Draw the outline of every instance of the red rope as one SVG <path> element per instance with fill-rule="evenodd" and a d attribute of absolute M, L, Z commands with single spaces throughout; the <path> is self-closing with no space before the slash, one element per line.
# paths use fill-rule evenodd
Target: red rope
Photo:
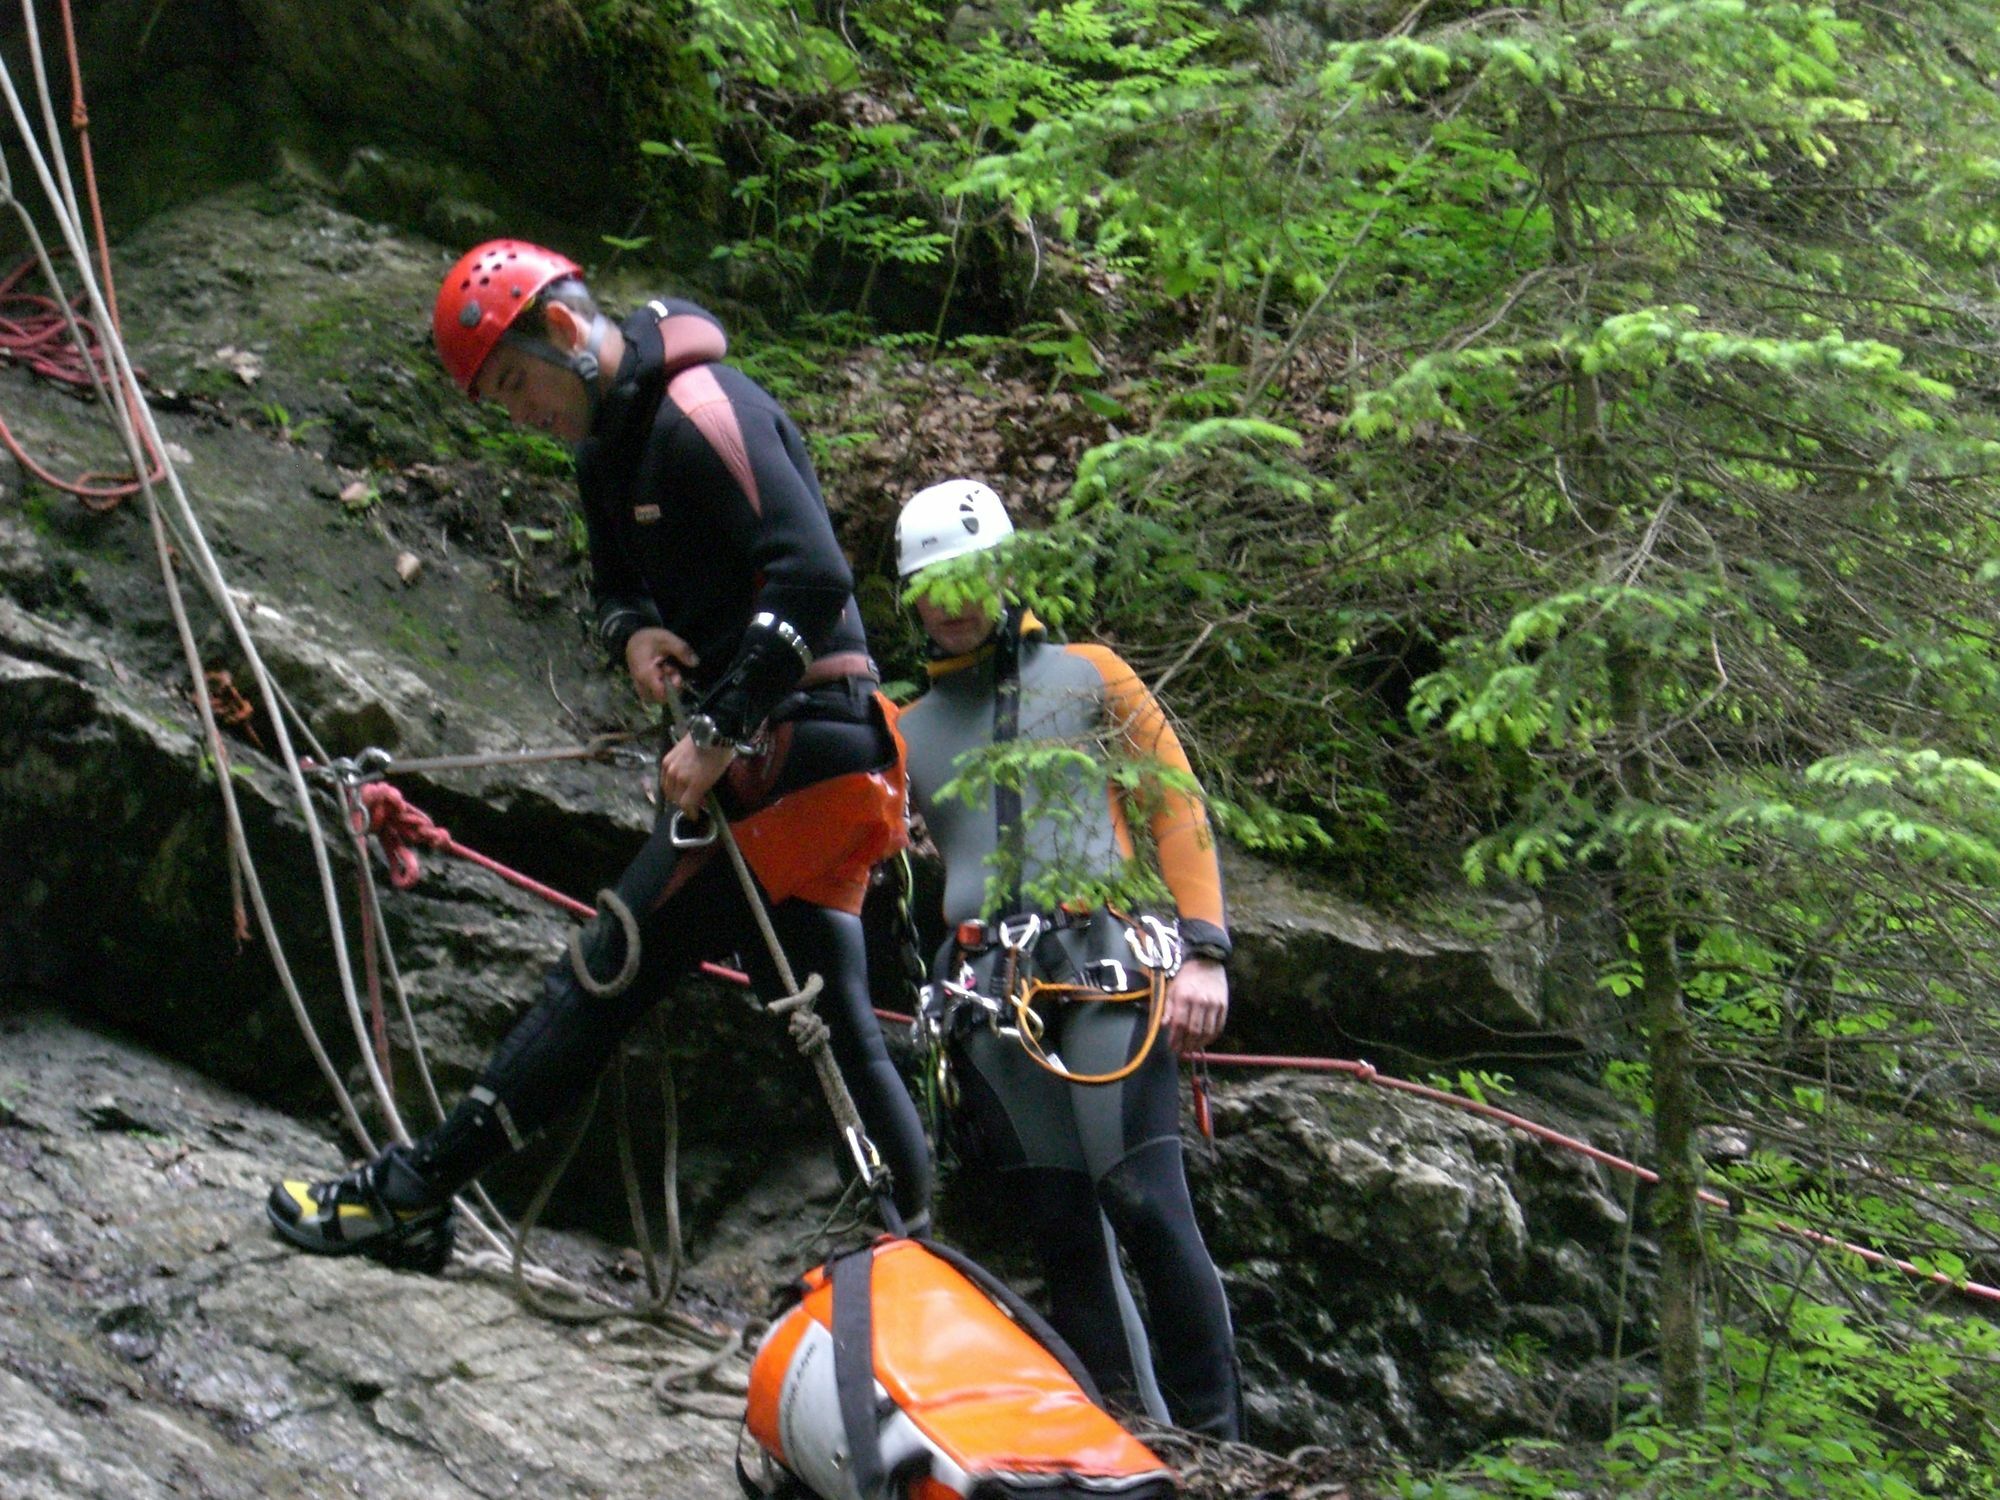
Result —
<path fill-rule="evenodd" d="M 77 496 L 89 510 L 105 512 L 165 476 L 159 454 L 150 452 L 150 436 L 138 419 L 138 397 L 118 376 L 94 326 L 79 312 L 85 298 L 79 296 L 72 311 L 81 345 L 69 339 L 69 323 L 59 303 L 49 297 L 19 292 L 15 288 L 35 262 L 28 260 L 0 281 L 0 357 L 10 358 L 49 380 L 87 389 L 100 383 L 125 405 L 140 441 L 148 446 L 149 472 L 144 481 L 89 471 L 72 480 L 60 478 L 32 459 L 4 421 L 0 421 L 0 440 L 26 471 L 51 488 Z M 71 124 L 76 136 L 98 256 L 100 283 L 114 328 L 119 320 L 114 281 L 89 134 L 89 122 L 70 0 L 61 0 L 60 8 L 72 91 Z"/>
<path fill-rule="evenodd" d="M 0 280 L 0 356 L 26 367 L 32 374 L 80 389 L 93 388 L 92 365 L 107 390 L 117 390 L 120 382 L 93 324 L 78 311 L 74 315 L 82 346 L 71 340 L 61 304 L 50 296 L 18 290 L 21 282 L 36 263 L 28 259 Z M 73 480 L 60 477 L 33 460 L 4 421 L 0 421 L 0 440 L 28 473 L 47 486 L 77 496 L 90 510 L 107 511 L 142 489 L 139 481 L 130 478 L 101 483 L 115 477 L 90 471 Z M 156 460 L 148 481 L 157 482 L 165 472 Z"/>
<path fill-rule="evenodd" d="M 1199 1067 L 1250 1067 L 1348 1075 L 1378 1087 L 1407 1094 L 1484 1117 L 1653 1185 L 1659 1182 L 1659 1173 L 1521 1115 L 1447 1091 L 1383 1074 L 1367 1061 L 1264 1054 L 1196 1052 L 1182 1059 Z M 386 782 L 365 783 L 359 791 L 389 863 L 391 883 L 406 890 L 421 874 L 414 845 L 437 848 L 472 862 L 586 920 L 595 910 L 459 844 Z M 1889 1268 L 1979 1300 L 2000 1303 L 2000 1287 L 1955 1279 L 1943 1273 L 1776 1218 L 1768 1226 L 1782 1234 L 1853 1255 L 1871 1265 Z M 746 974 L 706 962 L 700 967 L 711 976 L 748 985 Z M 1698 1196 L 1708 1206 L 1731 1209 L 1730 1200 L 1710 1190 L 1700 1190 Z M 894 1024 L 913 1024 L 913 1016 L 876 1007 L 875 1015 Z"/>
<path fill-rule="evenodd" d="M 410 802 L 388 782 L 363 783 L 358 792 L 369 816 L 368 830 L 377 836 L 387 860 L 391 883 L 399 889 L 410 889 L 422 875 L 417 848 L 432 848 L 476 864 L 508 882 L 586 921 L 597 915 L 594 908 L 462 844 Z M 703 962 L 700 970 L 710 976 L 743 985 L 750 984 L 747 974 L 718 964 Z"/>
<path fill-rule="evenodd" d="M 1372 1064 L 1362 1061 L 1253 1054 L 1224 1054 L 1204 1052 L 1187 1055 L 1186 1061 L 1211 1066 L 1263 1067 L 1312 1072 L 1343 1073 L 1383 1088 L 1403 1092 L 1493 1120 L 1651 1184 L 1659 1183 L 1658 1173 L 1520 1115 L 1446 1091 L 1379 1073 Z M 1976 1299 L 2000 1303 L 2000 1288 L 1973 1281 L 1961 1281 L 1905 1260 L 1776 1218 L 1769 1225 L 1779 1233 L 1852 1254 L 1871 1265 L 1893 1269 Z M 1709 1206 L 1732 1210 L 1731 1200 L 1710 1190 L 1698 1190 L 1699 1199 Z"/>
<path fill-rule="evenodd" d="M 372 1032 L 380 1068 L 385 1082 L 393 1094 L 392 1059 L 386 1025 L 386 1017 L 372 904 L 364 870 L 357 867 L 355 883 Z M 357 857 L 365 860 L 368 816 L 362 807 L 350 804 L 349 827 L 355 842 Z"/>

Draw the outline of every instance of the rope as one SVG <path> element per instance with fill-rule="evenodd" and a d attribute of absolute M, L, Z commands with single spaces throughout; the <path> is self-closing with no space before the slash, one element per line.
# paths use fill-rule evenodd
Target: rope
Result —
<path fill-rule="evenodd" d="M 136 371 L 116 372 L 94 327 L 77 317 L 70 300 L 60 297 L 31 300 L 42 305 L 41 316 L 10 328 L 29 364 L 44 375 L 76 386 L 89 385 L 103 402 L 111 405 L 106 386 L 119 384 L 122 401 L 136 401 L 138 388 Z M 71 81 L 71 126 L 76 136 L 96 240 L 106 322 L 116 333 L 118 317 L 106 231 L 98 192 L 70 0 L 61 0 L 60 7 Z M 79 497 L 90 510 L 106 511 L 164 476 L 155 434 L 146 440 L 150 463 L 134 457 L 134 473 L 144 477 L 102 487 L 90 481 L 108 477 L 90 472 L 71 482 L 46 472 L 30 458 L 2 422 L 0 437 L 19 462 L 43 482 Z M 49 193 L 58 215 L 80 226 L 83 218 L 69 176 L 44 65 L 32 0 L 23 0 L 29 51 L 51 152 L 60 181 L 61 195 Z M 39 263 L 50 287 L 59 291 L 60 283 L 35 233 L 36 256 L 0 285 L 0 296 L 7 296 L 30 263 Z M 65 236 L 87 279 L 88 256 L 73 236 Z M 47 351 L 59 326 L 70 335 L 63 354 Z M 36 151 L 22 111 L 16 108 L 16 118 L 31 152 Z M 12 199 L 11 180 L 4 189 Z"/>
<path fill-rule="evenodd" d="M 215 606 L 250 668 L 256 692 L 267 707 L 275 743 L 271 752 L 285 775 L 305 826 L 332 940 L 335 971 L 364 1065 L 394 1139 L 409 1140 L 371 1046 L 350 963 L 324 829 L 287 725 L 297 729 L 323 763 L 328 759 L 295 708 L 270 676 L 166 451 L 120 333 L 110 299 L 108 254 L 103 282 L 93 273 L 51 105 L 32 0 L 23 0 L 26 40 L 49 133 L 49 152 L 39 145 L 11 72 L 0 58 L 0 90 L 81 280 L 79 303 L 92 311 L 87 336 L 66 300 L 55 300 L 76 350 L 100 349 L 104 365 L 80 352 L 81 367 L 100 395 L 131 461 L 137 491 L 143 498 L 174 625 L 190 675 L 196 711 L 217 777 L 231 857 L 231 881 L 240 878 L 295 1021 L 356 1142 L 371 1155 L 377 1148 L 322 1042 L 286 956 L 247 838 L 211 691 L 180 590 L 179 565 L 184 560 Z M 0 203 L 15 208 L 47 284 L 60 284 L 39 229 L 16 197 L 4 157 L 0 157 Z M 491 1269 L 508 1243 L 476 1207 L 460 1199 L 457 1205 L 474 1233 L 492 1248 L 461 1257 L 474 1270 Z M 595 1295 L 543 1267 L 528 1265 L 516 1254 L 513 1268 L 521 1281 L 585 1298 Z M 372 940 L 388 955 L 387 938 L 370 882 L 365 905 L 373 924 Z M 413 1024 L 410 1035 L 432 1107 L 442 1114 Z M 73 119 L 83 115 L 81 77 L 72 40 Z M 86 172 L 100 250 L 106 242 L 92 175 Z M 482 1190 L 477 1203 L 499 1223 L 505 1222 Z M 405 1020 L 409 1024 L 407 997 L 389 956 Z M 711 1342 L 715 1336 L 690 1323 L 684 1334 Z M 353 809 L 342 800 L 342 819 L 352 827 Z M 155 486 L 163 480 L 169 511 Z"/>
<path fill-rule="evenodd" d="M 1159 1035 L 1165 1009 L 1166 978 L 1159 969 L 1148 969 L 1148 984 L 1145 990 L 1108 993 L 1080 985 L 1027 979 L 1012 998 L 1019 1044 L 1036 1066 L 1065 1081 L 1084 1086 L 1110 1085 L 1129 1077 L 1145 1063 Z M 1042 994 L 1073 998 L 1078 1003 L 1128 1003 L 1143 997 L 1148 1002 L 1147 1028 L 1134 1054 L 1118 1068 L 1094 1074 L 1076 1074 L 1041 1045 L 1043 1026 L 1033 1005 Z"/>
<path fill-rule="evenodd" d="M 1198 1053 L 1188 1054 L 1184 1060 L 1208 1066 L 1273 1068 L 1296 1071 L 1345 1074 L 1378 1087 L 1407 1094 L 1481 1116 L 1653 1185 L 1659 1182 L 1659 1173 L 1516 1113 L 1429 1086 L 1383 1074 L 1366 1061 L 1257 1054 Z M 1826 1248 L 1844 1251 L 1878 1268 L 1893 1269 L 1977 1300 L 2000 1303 L 2000 1287 L 1957 1278 L 1774 1216 L 1766 1222 L 1772 1231 Z M 1702 1188 L 1696 1194 L 1703 1204 L 1737 1214 L 1738 1206 L 1725 1195 Z"/>
<path fill-rule="evenodd" d="M 618 973 L 610 981 L 598 981 L 592 972 L 582 947 L 585 926 L 571 929 L 568 949 L 573 975 L 587 994 L 600 999 L 613 998 L 625 992 L 636 978 L 641 962 L 640 934 L 636 920 L 626 904 L 614 889 L 604 888 L 598 892 L 598 910 L 612 916 L 618 921 L 624 937 L 624 958 Z"/>
<path fill-rule="evenodd" d="M 1212 1067 L 1263 1068 L 1294 1071 L 1343 1074 L 1384 1089 L 1401 1092 L 1487 1118 L 1652 1185 L 1658 1183 L 1659 1173 L 1516 1113 L 1439 1089 L 1383 1074 L 1367 1061 L 1268 1054 L 1234 1054 L 1203 1051 L 1183 1055 L 1182 1061 L 1200 1070 Z M 2000 1303 L 2000 1288 L 1969 1280 L 1961 1281 L 1902 1259 L 1773 1216 L 1765 1225 L 1773 1231 L 1824 1247 L 1842 1250 L 1880 1268 L 1893 1269 L 1980 1301 Z M 1697 1193 L 1703 1204 L 1737 1213 L 1737 1205 L 1724 1195 L 1704 1188 Z M 893 1023 L 915 1025 L 913 1016 L 878 1009 L 879 1017 Z M 1205 1099 L 1198 1099 L 1198 1106 L 1205 1113 Z"/>
<path fill-rule="evenodd" d="M 587 922 L 598 916 L 598 910 L 460 842 L 408 800 L 400 790 L 382 781 L 361 783 L 357 792 L 368 809 L 369 829 L 378 838 L 389 865 L 391 883 L 399 889 L 412 889 L 423 872 L 416 850 L 427 847 L 463 859 Z M 704 961 L 700 970 L 711 977 L 747 987 L 750 981 L 742 971 Z M 637 951 L 637 943 L 628 943 L 628 963 Z"/>
<path fill-rule="evenodd" d="M 774 927 L 762 893 L 730 827 L 718 797 L 712 790 L 705 801 L 704 811 L 725 851 L 786 994 L 763 1007 L 772 1014 L 788 1016 L 788 1028 L 794 1044 L 812 1067 L 839 1132 L 848 1145 L 863 1180 L 870 1187 L 886 1227 L 899 1234 L 904 1227 L 891 1195 L 890 1173 L 870 1139 L 851 1094 L 831 1053 L 829 1030 L 812 1008 L 822 985 L 821 975 L 811 975 L 804 987 L 799 983 Z M 677 685 L 666 682 L 668 716 L 677 740 L 684 734 L 684 712 Z"/>
<path fill-rule="evenodd" d="M 582 745 L 503 752 L 487 752 L 400 759 L 377 747 L 366 748 L 350 759 L 335 760 L 322 767 L 308 762 L 307 770 L 326 770 L 336 774 L 351 773 L 355 781 L 371 782 L 388 776 L 430 774 L 435 772 L 571 761 L 603 761 L 611 759 L 615 749 L 639 736 L 634 731 L 599 734 Z"/>

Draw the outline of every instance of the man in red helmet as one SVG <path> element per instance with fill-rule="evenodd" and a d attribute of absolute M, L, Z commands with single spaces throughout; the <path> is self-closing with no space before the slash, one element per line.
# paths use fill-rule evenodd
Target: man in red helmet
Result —
<path fill-rule="evenodd" d="M 915 1110 L 888 1057 L 869 1000 L 859 913 L 869 867 L 902 839 L 903 774 L 899 747 L 886 721 L 845 562 L 799 432 L 768 392 L 722 360 L 727 340 L 718 321 L 693 303 L 658 299 L 618 324 L 599 311 L 574 261 L 531 243 L 501 240 L 475 247 L 446 275 L 433 308 L 433 335 L 448 373 L 467 394 L 504 405 L 512 419 L 575 445 L 601 642 L 647 702 L 665 702 L 669 683 L 698 695 L 686 730 L 661 761 L 662 818 L 614 889 L 633 926 L 602 916 L 586 928 L 576 962 L 566 955 L 546 972 L 539 1001 L 505 1039 L 462 1104 L 437 1129 L 327 1182 L 281 1181 L 267 1203 L 276 1232 L 302 1249 L 436 1269 L 451 1252 L 453 1194 L 583 1097 L 635 1021 L 701 961 L 741 951 L 767 997 L 778 985 L 731 867 L 714 842 L 692 847 L 685 828 L 717 791 L 797 974 L 818 973 L 836 1058 L 892 1177 L 899 1213 L 913 1224 L 925 1214 L 931 1162 Z"/>

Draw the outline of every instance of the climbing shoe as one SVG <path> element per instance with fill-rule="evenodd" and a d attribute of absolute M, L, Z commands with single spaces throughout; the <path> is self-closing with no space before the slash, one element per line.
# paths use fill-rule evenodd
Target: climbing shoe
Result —
<path fill-rule="evenodd" d="M 333 1180 L 317 1184 L 289 1179 L 275 1184 L 267 1201 L 267 1214 L 278 1235 L 310 1253 L 330 1255 L 365 1254 L 392 1267 L 436 1273 L 450 1260 L 454 1242 L 455 1214 L 451 1204 L 405 1209 L 390 1206 L 379 1187 L 386 1170 L 394 1170 L 391 1155 L 362 1165 Z"/>

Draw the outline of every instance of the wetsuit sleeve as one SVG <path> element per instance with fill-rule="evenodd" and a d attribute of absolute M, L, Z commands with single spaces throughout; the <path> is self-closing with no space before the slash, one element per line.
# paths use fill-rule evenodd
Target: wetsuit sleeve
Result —
<path fill-rule="evenodd" d="M 1179 788 L 1156 783 L 1149 788 L 1145 800 L 1162 875 L 1174 899 L 1184 941 L 1190 946 L 1216 949 L 1225 958 L 1230 950 L 1219 858 L 1203 801 Z M 1102 677 L 1107 708 L 1127 751 L 1135 757 L 1192 777 L 1191 765 L 1161 707 L 1133 669 L 1113 651 L 1096 645 L 1069 645 L 1067 650 L 1092 662 Z"/>
<path fill-rule="evenodd" d="M 813 480 L 798 433 L 768 401 L 734 400 L 724 378 L 742 379 L 724 367 L 704 366 L 676 378 L 669 390 L 672 401 L 689 419 L 676 428 L 673 471 L 692 502 L 748 562 L 755 581 L 751 629 L 700 706 L 726 735 L 750 733 L 792 688 L 834 631 L 852 593 L 853 577 Z"/>
<path fill-rule="evenodd" d="M 623 667 L 625 646 L 638 629 L 662 625 L 661 616 L 625 547 L 614 507 L 606 500 L 605 487 L 596 465 L 587 460 L 579 465 L 578 480 L 588 533 L 592 591 L 599 640 L 613 667 Z"/>

